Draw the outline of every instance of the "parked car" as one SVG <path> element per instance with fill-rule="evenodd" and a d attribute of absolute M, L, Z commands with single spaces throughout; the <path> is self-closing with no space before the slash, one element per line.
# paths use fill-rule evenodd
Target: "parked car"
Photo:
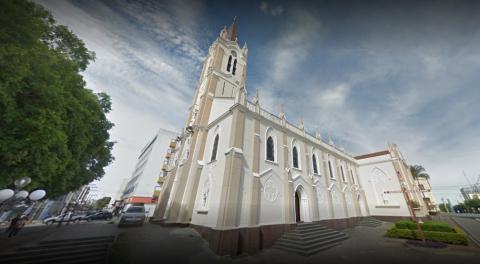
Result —
<path fill-rule="evenodd" d="M 145 221 L 145 208 L 142 204 L 142 206 L 134 205 L 136 206 L 130 206 L 124 209 L 121 214 L 118 226 L 121 226 L 131 224 L 138 224 L 142 225 Z"/>
<path fill-rule="evenodd" d="M 43 219 L 43 223 L 47 225 L 53 224 L 62 221 L 62 217 L 63 218 L 63 222 L 65 222 L 69 221 L 70 215 L 73 213 L 67 213 L 65 216 L 61 215 L 49 217 Z M 78 222 L 83 219 L 81 215 L 72 215 L 70 221 L 71 222 Z"/>
<path fill-rule="evenodd" d="M 98 212 L 91 214 L 86 215 L 82 217 L 82 220 L 92 221 L 93 220 L 109 220 L 113 218 L 112 213 L 104 211 L 100 211 L 102 212 Z"/>

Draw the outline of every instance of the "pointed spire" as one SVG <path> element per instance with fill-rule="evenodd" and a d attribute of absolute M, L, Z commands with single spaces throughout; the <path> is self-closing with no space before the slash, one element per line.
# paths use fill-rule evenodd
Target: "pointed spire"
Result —
<path fill-rule="evenodd" d="M 253 103 L 256 105 L 260 104 L 259 103 L 260 98 L 259 97 L 259 91 L 257 88 L 256 91 L 255 95 L 253 99 Z"/>
<path fill-rule="evenodd" d="M 322 138 L 321 139 L 320 129 L 317 128 L 316 131 L 316 135 L 315 136 L 316 138 L 321 140 Z"/>
<path fill-rule="evenodd" d="M 332 146 L 335 146 L 334 142 L 331 136 L 332 135 L 329 135 L 328 140 L 328 144 Z"/>
<path fill-rule="evenodd" d="M 238 91 L 236 94 L 235 102 L 236 101 L 238 103 L 245 105 L 246 95 L 246 90 L 244 86 L 242 86 Z"/>
<path fill-rule="evenodd" d="M 305 126 L 303 118 L 301 118 L 300 124 L 299 128 L 302 130 L 305 130 Z"/>
<path fill-rule="evenodd" d="M 283 119 L 285 118 L 284 105 L 282 104 L 280 104 L 280 108 L 279 117 Z"/>
<path fill-rule="evenodd" d="M 283 104 L 281 104 L 280 107 L 280 111 L 279 116 L 281 120 L 282 125 L 284 125 L 285 127 L 286 123 L 286 120 L 284 108 Z"/>
<path fill-rule="evenodd" d="M 232 23 L 228 28 L 227 30 L 228 34 L 227 35 L 227 39 L 231 41 L 236 41 L 237 39 L 237 29 L 236 16 L 235 16 Z"/>
<path fill-rule="evenodd" d="M 247 44 L 245 41 L 243 48 L 242 49 L 244 56 L 247 56 L 248 54 L 248 49 Z"/>

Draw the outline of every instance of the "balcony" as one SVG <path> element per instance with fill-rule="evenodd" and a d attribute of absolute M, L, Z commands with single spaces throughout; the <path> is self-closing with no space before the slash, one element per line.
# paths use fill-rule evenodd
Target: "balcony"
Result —
<path fill-rule="evenodd" d="M 163 164 L 162 169 L 162 171 L 168 171 L 168 165 L 167 164 Z"/>

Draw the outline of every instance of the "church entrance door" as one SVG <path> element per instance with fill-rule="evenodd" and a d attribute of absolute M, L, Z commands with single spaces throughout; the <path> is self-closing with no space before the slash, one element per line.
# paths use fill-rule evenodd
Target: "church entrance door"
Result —
<path fill-rule="evenodd" d="M 295 193 L 295 209 L 296 223 L 301 222 L 300 211 L 300 200 L 299 195 L 297 190 Z"/>

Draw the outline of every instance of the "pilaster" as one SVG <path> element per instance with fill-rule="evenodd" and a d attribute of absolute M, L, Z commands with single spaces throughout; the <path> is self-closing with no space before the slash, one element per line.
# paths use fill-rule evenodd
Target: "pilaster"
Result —
<path fill-rule="evenodd" d="M 236 227 L 239 225 L 240 217 L 240 213 L 242 206 L 242 202 L 240 198 L 242 188 L 241 183 L 243 182 L 242 177 L 244 177 L 244 157 L 243 150 L 245 123 L 245 111 L 241 108 L 234 108 L 232 115 L 232 125 L 231 129 L 229 147 L 225 154 L 225 169 L 219 204 L 219 210 L 217 223 L 216 227 L 220 229 Z"/>

